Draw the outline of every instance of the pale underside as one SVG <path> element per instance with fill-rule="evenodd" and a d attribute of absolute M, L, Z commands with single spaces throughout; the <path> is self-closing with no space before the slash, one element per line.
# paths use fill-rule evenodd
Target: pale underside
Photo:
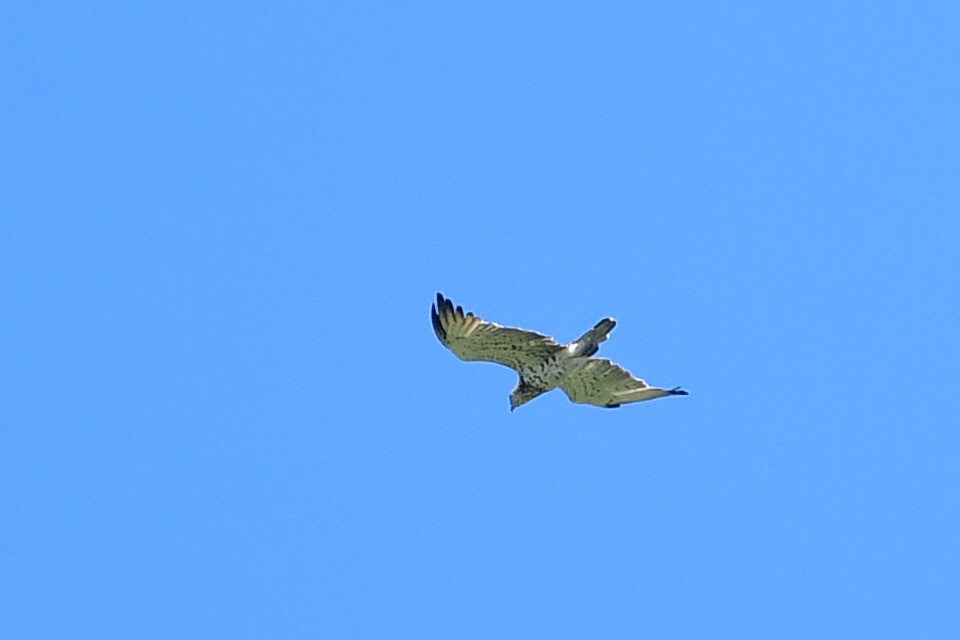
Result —
<path fill-rule="evenodd" d="M 521 381 L 512 396 L 522 397 L 518 404 L 522 404 L 543 393 L 557 387 L 561 388 L 572 402 L 609 407 L 671 395 L 685 395 L 686 391 L 652 387 L 620 366 L 607 359 L 591 357 L 615 325 L 613 319 L 604 320 L 576 341 L 565 346 L 548 336 L 529 330 L 505 327 L 482 319 L 454 304 L 439 293 L 431 314 L 434 330 L 441 342 L 462 360 L 492 362 L 507 366 L 518 372 Z"/>

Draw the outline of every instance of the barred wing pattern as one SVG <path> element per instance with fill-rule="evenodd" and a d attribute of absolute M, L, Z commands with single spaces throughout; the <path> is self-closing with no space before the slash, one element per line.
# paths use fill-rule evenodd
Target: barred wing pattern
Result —
<path fill-rule="evenodd" d="M 436 334 L 442 343 L 461 359 L 467 361 L 486 361 L 505 365 L 519 372 L 525 368 L 539 363 L 551 355 L 563 349 L 553 338 L 533 331 L 506 327 L 483 320 L 472 313 L 465 313 L 462 307 L 453 305 L 451 301 L 438 294 L 436 303 L 431 310 L 432 322 Z"/>
<path fill-rule="evenodd" d="M 644 381 L 634 376 L 627 370 L 607 359 L 593 358 L 578 358 L 575 362 L 571 362 L 567 374 L 561 382 L 560 387 L 572 402 L 613 408 L 623 404 L 642 401 L 672 395 L 687 395 L 686 391 L 678 388 L 670 389 L 651 387 Z"/>

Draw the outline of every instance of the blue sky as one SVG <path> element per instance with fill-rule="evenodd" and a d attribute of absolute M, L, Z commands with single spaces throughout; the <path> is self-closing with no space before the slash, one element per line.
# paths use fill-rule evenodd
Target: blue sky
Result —
<path fill-rule="evenodd" d="M 381 638 L 958 637 L 960 577 L 958 284 L 960 239 L 960 9 L 956 3 L 206 3 L 61 3 L 7 5 L 0 16 L 4 96 L 0 109 L 0 330 L 0 549 L 0 635 L 6 638 Z M 609 314 L 620 322 L 601 352 L 657 386 L 684 385 L 692 394 L 609 410 L 573 405 L 556 391 L 510 413 L 511 370 L 457 361 L 433 336 L 428 309 L 437 290 L 487 319 L 572 339 Z"/>

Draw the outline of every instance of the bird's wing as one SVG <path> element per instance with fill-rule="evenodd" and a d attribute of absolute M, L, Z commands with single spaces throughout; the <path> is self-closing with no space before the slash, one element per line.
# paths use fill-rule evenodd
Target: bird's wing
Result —
<path fill-rule="evenodd" d="M 438 293 L 436 303 L 431 310 L 432 321 L 435 332 L 440 341 L 463 361 L 484 361 L 502 364 L 519 371 L 540 361 L 564 348 L 551 337 L 535 332 L 522 329 L 505 327 L 482 319 L 471 313 L 465 313 L 462 307 L 454 307 L 453 303 Z"/>
<path fill-rule="evenodd" d="M 607 359 L 591 358 L 578 358 L 570 362 L 567 374 L 562 381 L 560 386 L 572 402 L 607 407 L 615 407 L 623 404 L 642 401 L 672 395 L 687 395 L 687 392 L 679 388 L 667 389 L 652 387 L 620 366 Z"/>

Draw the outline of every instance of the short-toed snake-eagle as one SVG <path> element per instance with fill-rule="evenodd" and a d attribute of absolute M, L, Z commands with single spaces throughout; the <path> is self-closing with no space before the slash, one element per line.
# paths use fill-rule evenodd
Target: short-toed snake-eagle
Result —
<path fill-rule="evenodd" d="M 687 395 L 686 391 L 678 387 L 671 389 L 652 387 L 610 360 L 593 357 L 616 325 L 614 318 L 605 318 L 579 338 L 567 345 L 561 345 L 549 336 L 523 329 L 505 327 L 482 319 L 458 306 L 439 293 L 431 311 L 433 327 L 439 340 L 462 360 L 493 362 L 507 366 L 518 372 L 520 379 L 510 396 L 511 411 L 542 394 L 558 387 L 563 390 L 572 402 L 612 408 L 625 404 L 672 395 Z"/>

